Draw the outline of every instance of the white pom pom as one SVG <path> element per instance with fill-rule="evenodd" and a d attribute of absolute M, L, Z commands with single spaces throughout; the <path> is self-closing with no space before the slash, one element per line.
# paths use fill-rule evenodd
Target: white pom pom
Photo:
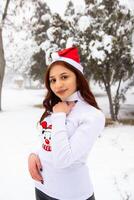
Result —
<path fill-rule="evenodd" d="M 56 52 L 52 53 L 51 56 L 53 61 L 58 59 L 59 58 L 59 54 Z"/>

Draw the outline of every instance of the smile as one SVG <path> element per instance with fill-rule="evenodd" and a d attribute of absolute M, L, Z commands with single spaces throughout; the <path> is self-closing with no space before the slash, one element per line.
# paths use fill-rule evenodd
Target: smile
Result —
<path fill-rule="evenodd" d="M 67 90 L 62 90 L 57 92 L 57 94 L 62 94 L 68 90 L 66 89 Z"/>

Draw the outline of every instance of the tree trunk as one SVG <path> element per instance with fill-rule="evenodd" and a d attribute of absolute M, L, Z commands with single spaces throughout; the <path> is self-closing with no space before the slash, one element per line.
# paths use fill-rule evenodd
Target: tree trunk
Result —
<path fill-rule="evenodd" d="M 7 15 L 8 8 L 10 1 L 11 0 L 7 0 L 5 4 L 5 7 L 4 12 L 2 18 L 2 20 L 0 24 L 0 111 L 2 110 L 1 105 L 1 101 L 2 97 L 1 99 L 2 93 L 2 86 L 4 77 L 5 69 L 5 63 L 4 50 L 3 46 L 2 33 L 2 29 L 5 19 Z"/>
<path fill-rule="evenodd" d="M 110 85 L 108 84 L 106 88 L 106 91 L 108 96 L 110 111 L 111 117 L 113 121 L 116 121 L 117 120 L 115 115 L 113 102 L 112 98 L 111 89 Z"/>
<path fill-rule="evenodd" d="M 0 112 L 1 110 L 1 101 L 2 87 L 4 75 L 5 70 L 5 66 L 4 51 L 3 47 L 2 34 L 2 29 L 0 26 Z"/>
<path fill-rule="evenodd" d="M 110 114 L 113 121 L 116 121 L 117 119 L 115 115 L 114 108 L 114 104 L 112 99 L 111 88 L 109 81 L 106 80 L 104 76 L 102 76 L 102 79 L 106 90 L 109 102 Z"/>
<path fill-rule="evenodd" d="M 114 100 L 114 111 L 116 119 L 118 120 L 118 115 L 120 107 L 120 102 L 121 96 L 120 95 L 122 94 L 119 93 L 122 79 L 123 76 L 121 74 L 121 77 L 120 77 L 117 89 L 116 94 Z"/>

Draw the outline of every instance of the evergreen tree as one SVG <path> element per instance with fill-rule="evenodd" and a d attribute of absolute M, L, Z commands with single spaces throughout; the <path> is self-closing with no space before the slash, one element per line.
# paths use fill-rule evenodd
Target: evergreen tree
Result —
<path fill-rule="evenodd" d="M 89 68 L 92 73 L 93 78 L 102 85 L 104 85 L 108 96 L 111 116 L 113 120 L 117 120 L 120 107 L 120 100 L 125 100 L 125 93 L 128 89 L 128 85 L 121 84 L 132 77 L 134 71 L 133 62 L 131 54 L 132 40 L 132 35 L 134 27 L 134 19 L 132 15 L 128 9 L 124 7 L 119 4 L 118 0 L 110 1 L 104 0 L 97 4 L 97 0 L 91 7 L 91 3 L 87 3 L 91 1 L 85 1 L 86 5 L 86 14 L 92 16 L 92 21 L 90 33 L 90 40 L 85 31 L 85 39 L 87 43 L 88 49 L 89 54 L 87 62 L 89 63 Z M 111 89 L 113 85 L 117 87 L 116 91 L 112 93 Z"/>
<path fill-rule="evenodd" d="M 76 44 L 77 39 L 76 34 L 76 28 L 78 31 L 77 22 L 77 18 L 75 14 L 75 10 L 74 5 L 70 0 L 67 5 L 66 9 L 64 13 L 65 19 L 64 19 L 66 22 L 68 29 L 67 33 L 66 31 L 68 37 L 69 38 L 67 39 L 72 38 L 73 41 L 72 44 L 73 42 L 72 46 L 75 42 Z M 67 41 L 66 42 L 67 44 Z"/>
<path fill-rule="evenodd" d="M 35 8 L 35 13 L 32 20 L 33 26 L 32 30 L 32 34 L 38 46 L 38 48 L 34 54 L 32 58 L 32 63 L 29 74 L 35 80 L 40 80 L 42 84 L 44 80 L 44 75 L 46 68 L 46 58 L 45 60 L 46 55 L 45 51 L 42 49 L 42 45 L 47 39 L 47 31 L 50 26 L 51 12 L 49 8 L 46 3 L 39 0 L 35 1 L 36 0 L 32 0 L 32 3 Z"/>
<path fill-rule="evenodd" d="M 35 5 L 35 14 L 33 18 L 33 22 L 34 22 L 33 26 L 33 30 L 32 32 L 36 42 L 37 42 L 38 47 L 39 47 L 37 52 L 33 55 L 32 63 L 33 63 L 31 67 L 30 73 L 34 80 L 40 80 L 42 83 L 44 80 L 44 75 L 46 68 L 49 63 L 50 59 L 50 56 L 52 52 L 57 50 L 60 48 L 65 48 L 66 40 L 67 40 L 67 36 L 66 32 L 68 29 L 64 20 L 63 21 L 59 14 L 55 13 L 52 16 L 51 12 L 46 3 L 42 3 L 42 1 L 38 0 L 39 1 L 32 0 Z M 43 62 L 39 60 L 42 58 Z"/>
<path fill-rule="evenodd" d="M 131 54 L 132 42 L 132 36 L 134 25 L 134 19 L 131 13 L 128 9 L 124 7 L 119 4 L 118 0 L 114 0 L 109 2 L 108 0 L 96 1 L 98 0 L 85 0 L 85 11 L 80 13 L 76 13 L 72 2 L 70 1 L 65 12 L 65 17 L 63 18 L 58 14 L 54 14 L 51 19 L 50 26 L 45 32 L 47 38 L 44 43 L 39 43 L 47 54 L 48 58 L 53 51 L 70 46 L 68 44 L 80 46 L 80 51 L 82 65 L 84 66 L 85 75 L 89 78 L 90 76 L 100 84 L 104 86 L 108 96 L 111 116 L 113 120 L 117 120 L 120 107 L 120 101 L 125 99 L 125 93 L 131 84 L 128 80 L 133 80 L 132 78 L 134 70 L 133 66 L 133 62 Z M 117 90 L 112 93 L 112 86 L 116 86 Z"/>
<path fill-rule="evenodd" d="M 72 45 L 76 46 L 79 48 L 79 52 L 81 59 L 81 64 L 83 65 L 84 69 L 84 74 L 87 79 L 89 79 L 90 75 L 89 63 L 90 62 L 88 58 L 89 54 L 89 52 L 88 45 L 92 38 L 91 31 L 91 29 L 89 21 L 90 19 L 88 18 L 89 14 L 81 12 L 77 12 L 75 11 L 73 3 L 70 1 L 67 6 L 66 11 L 65 9 L 66 22 L 68 26 L 68 31 L 69 29 L 68 36 L 70 38 L 72 38 Z M 89 0 L 86 2 L 92 4 L 95 1 Z M 89 6 L 88 4 L 87 8 Z"/>
<path fill-rule="evenodd" d="M 72 3 L 69 3 L 65 12 L 66 20 L 69 29 L 68 36 L 73 39 L 72 44 L 79 46 L 80 44 L 80 52 L 82 65 L 84 66 L 84 71 L 87 78 L 91 77 L 95 80 L 101 85 L 104 86 L 108 96 L 111 116 L 113 120 L 117 120 L 120 107 L 120 101 L 125 99 L 125 93 L 129 87 L 132 83 L 127 84 L 127 80 L 132 78 L 133 72 L 133 62 L 131 54 L 132 41 L 133 25 L 134 24 L 133 17 L 130 11 L 126 8 L 120 5 L 118 0 L 111 1 L 107 0 L 98 1 L 96 0 L 85 0 L 85 13 L 75 13 Z M 117 87 L 116 91 L 112 92 L 112 85 Z"/>
<path fill-rule="evenodd" d="M 68 27 L 66 23 L 61 17 L 58 13 L 56 13 L 52 15 L 52 18 L 49 30 L 48 31 L 50 35 L 48 35 L 48 38 L 51 42 L 52 47 L 53 45 L 57 45 L 57 48 L 65 48 L 66 42 L 68 38 Z"/>
<path fill-rule="evenodd" d="M 31 76 L 32 76 L 33 80 L 40 80 L 41 83 L 44 84 L 44 79 L 45 69 L 46 69 L 45 67 L 46 63 L 45 54 L 43 50 L 41 48 L 40 51 L 36 53 L 33 55 L 33 60 L 36 62 L 33 62 L 30 72 Z"/>
<path fill-rule="evenodd" d="M 39 45 L 44 42 L 47 38 L 47 31 L 50 26 L 51 14 L 50 8 L 48 6 L 45 2 L 43 2 L 40 0 L 34 1 L 36 0 L 32 0 L 32 3 L 35 8 L 35 9 L 32 21 L 33 25 L 33 27 L 32 32 L 36 42 L 37 42 L 38 46 Z"/>
<path fill-rule="evenodd" d="M 73 1 L 69 1 L 67 5 L 67 7 L 65 11 L 65 16 L 73 16 L 75 14 L 75 10 L 74 5 L 72 2 Z"/>
<path fill-rule="evenodd" d="M 87 62 L 86 64 L 86 59 L 87 53 L 84 48 L 85 41 L 83 40 L 85 39 L 84 36 L 84 32 L 80 30 L 79 23 L 80 18 L 81 20 L 82 14 L 83 13 L 76 13 L 74 6 L 75 5 L 71 2 L 73 1 L 69 1 L 68 3 L 64 14 L 65 16 L 66 23 L 68 27 L 68 41 L 66 43 L 67 46 L 76 46 L 79 48 L 79 53 L 81 58 L 81 62 L 84 68 L 84 72 L 85 76 L 87 76 L 86 69 L 89 69 L 86 66 Z M 70 39 L 70 44 L 68 45 L 69 41 Z M 79 47 L 80 45 L 80 49 Z M 83 45 L 83 49 L 82 47 Z"/>

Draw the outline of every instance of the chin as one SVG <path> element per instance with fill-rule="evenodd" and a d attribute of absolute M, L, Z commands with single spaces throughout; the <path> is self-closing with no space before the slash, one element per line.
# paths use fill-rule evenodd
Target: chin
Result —
<path fill-rule="evenodd" d="M 63 96 L 65 97 L 58 97 L 63 101 L 65 101 L 68 96 Z"/>
<path fill-rule="evenodd" d="M 61 101 L 65 101 L 67 97 L 65 98 L 61 98 L 60 97 Z"/>

